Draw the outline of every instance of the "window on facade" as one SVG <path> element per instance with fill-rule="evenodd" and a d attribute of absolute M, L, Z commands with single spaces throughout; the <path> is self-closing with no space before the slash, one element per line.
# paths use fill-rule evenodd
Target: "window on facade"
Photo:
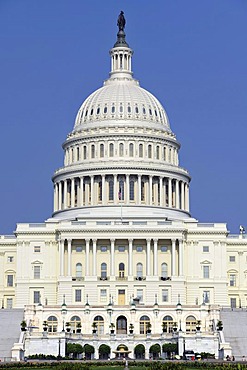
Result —
<path fill-rule="evenodd" d="M 205 252 L 209 252 L 209 246 L 203 246 L 203 250 L 204 254 Z"/>
<path fill-rule="evenodd" d="M 79 316 L 73 316 L 70 320 L 70 325 L 72 333 L 76 333 L 77 325 L 78 324 L 80 323 L 81 325 L 81 320 Z"/>
<path fill-rule="evenodd" d="M 101 266 L 101 279 L 107 279 L 107 265 L 106 263 L 102 263 Z"/>
<path fill-rule="evenodd" d="M 41 249 L 41 247 L 39 246 L 34 246 L 34 253 L 40 253 Z"/>
<path fill-rule="evenodd" d="M 148 145 L 148 158 L 152 158 L 152 146 L 150 145 Z"/>
<path fill-rule="evenodd" d="M 75 302 L 81 302 L 82 296 L 82 294 L 81 289 L 75 289 Z"/>
<path fill-rule="evenodd" d="M 8 256 L 7 258 L 7 262 L 10 263 L 12 263 L 14 261 L 14 257 L 12 256 Z"/>
<path fill-rule="evenodd" d="M 105 289 L 100 289 L 100 301 L 102 302 L 106 302 L 107 300 L 107 290 Z"/>
<path fill-rule="evenodd" d="M 107 112 L 107 106 L 105 106 L 104 109 L 104 114 L 108 113 Z"/>
<path fill-rule="evenodd" d="M 146 333 L 149 328 L 150 324 L 150 320 L 148 316 L 145 315 L 141 317 L 140 320 L 140 334 L 146 334 Z"/>
<path fill-rule="evenodd" d="M 152 115 L 152 111 L 149 107 L 149 113 L 151 117 Z"/>
<path fill-rule="evenodd" d="M 160 148 L 158 145 L 156 148 L 156 159 L 158 159 L 159 161 L 160 157 Z"/>
<path fill-rule="evenodd" d="M 82 264 L 81 263 L 77 263 L 76 266 L 76 278 L 81 278 L 82 276 Z"/>
<path fill-rule="evenodd" d="M 7 298 L 7 309 L 12 309 L 13 307 L 13 298 Z"/>
<path fill-rule="evenodd" d="M 114 182 L 115 181 L 111 180 L 109 182 L 109 201 L 113 201 L 114 199 Z"/>
<path fill-rule="evenodd" d="M 143 251 L 143 247 L 141 246 L 136 246 L 136 251 L 138 252 L 142 252 Z"/>
<path fill-rule="evenodd" d="M 34 291 L 33 294 L 33 303 L 35 304 L 39 304 L 40 302 L 40 291 Z"/>
<path fill-rule="evenodd" d="M 204 279 L 208 279 L 209 277 L 209 266 L 205 265 L 207 266 L 203 266 L 203 277 Z"/>
<path fill-rule="evenodd" d="M 236 286 L 236 275 L 234 274 L 230 274 L 229 277 L 230 282 L 230 286 Z"/>
<path fill-rule="evenodd" d="M 111 111 L 113 115 L 115 112 L 115 106 L 113 105 Z"/>
<path fill-rule="evenodd" d="M 102 316 L 96 316 L 94 319 L 93 323 L 94 323 L 96 328 L 96 332 L 99 334 L 104 334 L 104 320 Z"/>
<path fill-rule="evenodd" d="M 119 145 L 119 156 L 122 157 L 124 156 L 124 145 L 125 144 L 121 143 Z"/>
<path fill-rule="evenodd" d="M 114 156 L 114 144 L 112 143 L 110 143 L 109 148 L 109 156 L 112 157 Z"/>
<path fill-rule="evenodd" d="M 130 184 L 129 191 L 129 197 L 130 201 L 134 201 L 134 187 L 135 183 L 134 180 L 130 180 L 129 186 Z"/>
<path fill-rule="evenodd" d="M 164 317 L 162 323 L 163 332 L 168 333 L 172 333 L 173 331 L 173 318 L 170 316 L 168 315 Z"/>
<path fill-rule="evenodd" d="M 168 251 L 168 247 L 166 246 L 161 246 L 161 252 L 167 252 Z"/>
<path fill-rule="evenodd" d="M 56 317 L 54 316 L 50 316 L 50 318 L 49 316 L 47 320 L 48 328 L 48 332 L 57 332 L 57 328 L 58 322 Z"/>
<path fill-rule="evenodd" d="M 91 145 L 91 157 L 92 159 L 95 158 L 95 145 Z"/>
<path fill-rule="evenodd" d="M 131 114 L 131 107 L 129 105 L 127 109 L 129 114 L 130 112 Z"/>
<path fill-rule="evenodd" d="M 163 148 L 163 153 L 164 161 L 166 161 L 166 147 Z"/>
<path fill-rule="evenodd" d="M 210 291 L 206 290 L 207 291 L 203 291 L 203 302 L 205 303 L 209 303 L 210 301 Z"/>
<path fill-rule="evenodd" d="M 139 157 L 143 157 L 143 144 L 139 144 Z"/>
<path fill-rule="evenodd" d="M 83 250 L 82 246 L 76 246 L 76 252 L 82 252 L 82 248 Z"/>
<path fill-rule="evenodd" d="M 98 107 L 97 110 L 97 116 L 100 112 L 100 107 Z"/>
<path fill-rule="evenodd" d="M 236 308 L 237 305 L 236 302 L 237 301 L 236 298 L 230 298 L 230 302 L 231 308 Z"/>
<path fill-rule="evenodd" d="M 138 106 L 136 106 L 135 109 L 135 113 L 138 114 L 139 112 Z"/>
<path fill-rule="evenodd" d="M 143 276 L 143 267 L 142 263 L 137 263 L 136 268 L 136 274 L 138 279 L 141 279 Z"/>
<path fill-rule="evenodd" d="M 102 181 L 99 181 L 98 186 L 98 201 L 101 202 L 102 200 Z"/>
<path fill-rule="evenodd" d="M 100 157 L 103 158 L 104 156 L 104 144 L 100 144 Z"/>
<path fill-rule="evenodd" d="M 87 159 L 87 147 L 85 146 L 83 146 L 83 159 Z"/>
<path fill-rule="evenodd" d="M 119 266 L 119 278 L 124 278 L 125 274 L 125 267 L 124 263 L 120 263 Z"/>
<path fill-rule="evenodd" d="M 141 304 L 143 301 L 143 289 L 137 289 L 137 290 L 136 294 L 139 301 Z"/>
<path fill-rule="evenodd" d="M 93 115 L 94 109 L 91 109 L 91 113 L 89 114 Z"/>
<path fill-rule="evenodd" d="M 145 115 L 146 114 L 146 110 L 144 106 L 143 108 L 143 114 Z"/>
<path fill-rule="evenodd" d="M 235 256 L 229 256 L 229 261 L 231 262 L 235 262 Z"/>
<path fill-rule="evenodd" d="M 162 302 L 168 302 L 168 289 L 162 289 Z"/>
<path fill-rule="evenodd" d="M 168 267 L 167 263 L 162 263 L 161 268 L 161 276 L 164 280 L 165 279 L 168 277 Z"/>
<path fill-rule="evenodd" d="M 34 266 L 34 279 L 40 279 L 41 271 L 41 266 Z"/>
<path fill-rule="evenodd" d="M 129 156 L 132 157 L 134 156 L 134 147 L 133 143 L 130 143 L 129 146 Z"/>
<path fill-rule="evenodd" d="M 76 150 L 77 156 L 77 161 L 81 160 L 80 159 L 80 150 L 78 146 Z"/>
<path fill-rule="evenodd" d="M 7 286 L 9 287 L 13 287 L 13 275 L 7 275 Z"/>
<path fill-rule="evenodd" d="M 120 113 L 123 113 L 123 106 L 121 104 L 119 108 Z"/>
<path fill-rule="evenodd" d="M 191 315 L 190 317 L 189 315 L 186 319 L 186 330 L 187 334 L 189 332 L 196 332 L 196 321 L 195 317 Z"/>
<path fill-rule="evenodd" d="M 145 201 L 145 182 L 143 181 L 141 181 L 141 200 L 142 202 Z"/>

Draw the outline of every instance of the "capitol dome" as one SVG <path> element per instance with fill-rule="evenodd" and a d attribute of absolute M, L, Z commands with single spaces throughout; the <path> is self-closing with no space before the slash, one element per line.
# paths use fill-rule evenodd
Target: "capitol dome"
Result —
<path fill-rule="evenodd" d="M 63 145 L 64 153 L 64 166 L 56 171 L 53 177 L 54 187 L 54 210 L 53 217 L 60 219 L 76 219 L 86 217 L 99 219 L 106 217 L 113 219 L 119 216 L 121 208 L 121 218 L 141 218 L 146 217 L 166 219 L 182 219 L 190 217 L 189 210 L 189 187 L 190 177 L 187 170 L 179 166 L 179 153 L 180 145 L 171 129 L 167 115 L 162 105 L 157 98 L 148 91 L 142 88 L 137 80 L 133 78 L 131 63 L 133 52 L 125 40 L 125 34 L 123 30 L 119 30 L 116 43 L 110 51 L 111 63 L 110 77 L 105 81 L 103 86 L 88 96 L 79 109 L 75 121 L 74 126 Z"/>

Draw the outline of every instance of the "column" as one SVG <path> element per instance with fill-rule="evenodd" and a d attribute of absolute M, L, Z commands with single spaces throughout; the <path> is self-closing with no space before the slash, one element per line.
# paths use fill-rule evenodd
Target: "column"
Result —
<path fill-rule="evenodd" d="M 118 175 L 114 174 L 114 204 L 118 203 L 117 202 L 118 197 L 117 182 L 117 176 Z"/>
<path fill-rule="evenodd" d="M 129 174 L 126 174 L 126 204 L 129 204 L 129 198 L 130 200 L 129 193 L 130 187 L 129 178 Z"/>
<path fill-rule="evenodd" d="M 89 187 L 88 176 L 86 182 L 84 177 L 85 189 L 85 206 L 88 206 L 89 202 Z"/>
<path fill-rule="evenodd" d="M 151 248 L 151 239 L 147 239 L 147 247 L 146 262 L 146 268 L 147 276 L 150 276 L 150 256 L 151 252 L 150 254 Z"/>
<path fill-rule="evenodd" d="M 184 206 L 184 182 L 181 182 L 181 209 L 184 210 L 185 209 Z"/>
<path fill-rule="evenodd" d="M 172 179 L 170 178 L 168 178 L 168 207 L 171 208 L 172 208 Z"/>
<path fill-rule="evenodd" d="M 73 177 L 71 180 L 71 208 L 74 208 L 75 206 L 75 180 Z"/>
<path fill-rule="evenodd" d="M 72 241 L 71 239 L 67 239 L 68 245 L 68 270 L 67 275 L 70 276 L 71 276 L 71 245 Z"/>
<path fill-rule="evenodd" d="M 161 177 L 159 178 L 160 188 L 159 190 L 160 194 L 160 206 L 163 206 L 164 201 L 163 198 L 163 193 L 164 195 L 163 188 L 163 178 Z"/>
<path fill-rule="evenodd" d="M 91 275 L 96 276 L 97 276 L 97 272 L 96 257 L 96 253 L 97 243 L 97 239 L 93 239 L 93 274 Z"/>
<path fill-rule="evenodd" d="M 92 175 L 90 176 L 91 186 L 91 205 L 94 205 L 94 176 Z"/>
<path fill-rule="evenodd" d="M 172 252 L 171 259 L 172 259 L 171 263 L 172 261 L 171 266 L 172 264 L 171 268 L 172 266 L 171 273 L 172 271 L 172 276 L 175 276 L 176 274 L 176 270 L 175 266 L 176 260 L 176 239 L 172 239 Z"/>
<path fill-rule="evenodd" d="M 58 209 L 61 210 L 62 208 L 62 182 L 60 181 L 58 185 L 59 185 L 58 192 L 59 192 L 58 194 L 59 200 Z"/>
<path fill-rule="evenodd" d="M 67 179 L 65 179 L 64 182 L 64 209 L 68 208 L 67 207 Z"/>
<path fill-rule="evenodd" d="M 188 211 L 189 211 L 189 187 L 187 183 L 185 185 L 185 210 Z"/>
<path fill-rule="evenodd" d="M 158 248 L 158 239 L 154 239 L 154 276 L 157 276 L 158 274 L 158 260 L 157 256 Z"/>
<path fill-rule="evenodd" d="M 83 206 L 84 202 L 84 198 L 83 200 L 84 196 L 84 178 L 83 175 L 80 179 L 80 206 Z"/>
<path fill-rule="evenodd" d="M 189 194 L 189 184 L 187 184 L 187 211 L 189 212 L 190 211 L 190 207 Z"/>
<path fill-rule="evenodd" d="M 59 248 L 60 264 L 60 276 L 64 276 L 64 241 L 65 240 L 61 239 L 59 241 Z"/>
<path fill-rule="evenodd" d="M 90 239 L 86 239 L 86 259 L 85 274 L 87 276 L 89 276 L 89 253 Z"/>
<path fill-rule="evenodd" d="M 137 202 L 140 206 L 141 202 L 141 175 L 138 175 L 138 198 Z"/>
<path fill-rule="evenodd" d="M 54 211 L 55 213 L 58 209 L 58 194 L 57 183 L 54 183 Z"/>
<path fill-rule="evenodd" d="M 110 272 L 111 276 L 115 276 L 115 239 L 111 239 L 111 270 Z"/>
<path fill-rule="evenodd" d="M 183 244 L 183 240 L 181 239 L 179 239 L 179 276 L 183 276 L 183 251 L 184 249 Z"/>
<path fill-rule="evenodd" d="M 128 275 L 131 276 L 133 275 L 133 239 L 130 239 L 128 240 L 129 242 L 128 259 Z"/>
<path fill-rule="evenodd" d="M 102 205 L 105 205 L 105 198 L 106 200 L 105 193 L 105 175 L 102 175 Z"/>
<path fill-rule="evenodd" d="M 150 175 L 149 178 L 149 205 L 152 205 L 152 189 L 153 191 L 152 186 L 152 182 L 153 176 Z"/>
<path fill-rule="evenodd" d="M 176 180 L 176 208 L 179 209 L 179 182 L 180 181 Z"/>

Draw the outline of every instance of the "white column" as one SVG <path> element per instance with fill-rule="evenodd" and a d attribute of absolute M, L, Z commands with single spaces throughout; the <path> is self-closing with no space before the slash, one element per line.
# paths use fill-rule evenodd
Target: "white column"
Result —
<path fill-rule="evenodd" d="M 111 239 L 111 270 L 110 272 L 111 276 L 115 276 L 115 239 Z"/>
<path fill-rule="evenodd" d="M 172 253 L 171 257 L 172 261 L 171 260 L 172 264 L 171 262 L 172 268 L 172 276 L 175 276 L 176 274 L 176 270 L 175 266 L 176 260 L 176 239 L 172 239 Z"/>
<path fill-rule="evenodd" d="M 96 258 L 96 253 L 97 239 L 93 239 L 93 276 L 96 276 L 97 275 L 97 271 Z"/>
<path fill-rule="evenodd" d="M 163 178 L 161 177 L 159 178 L 160 188 L 159 190 L 160 194 L 160 206 L 163 206 L 164 205 L 163 194 L 164 194 L 163 189 Z"/>
<path fill-rule="evenodd" d="M 59 197 L 59 202 L 58 209 L 61 210 L 62 208 L 62 182 L 60 181 L 58 185 L 59 185 L 59 195 L 58 193 Z"/>
<path fill-rule="evenodd" d="M 84 191 L 83 193 L 84 185 L 84 180 L 83 175 L 80 179 L 80 206 L 83 206 L 83 201 Z"/>
<path fill-rule="evenodd" d="M 146 240 L 147 244 L 147 248 L 146 261 L 146 268 L 147 276 L 150 276 L 150 258 L 151 252 L 150 254 L 151 250 L 151 240 L 149 239 Z"/>
<path fill-rule="evenodd" d="M 179 182 L 180 181 L 176 180 L 176 208 L 179 209 Z"/>
<path fill-rule="evenodd" d="M 133 239 L 130 239 L 128 240 L 129 242 L 128 259 L 128 275 L 131 276 L 133 275 Z"/>
<path fill-rule="evenodd" d="M 59 241 L 59 247 L 60 263 L 60 276 L 64 276 L 64 241 L 65 240 L 61 239 Z"/>
<path fill-rule="evenodd" d="M 67 275 L 70 276 L 71 276 L 71 241 L 72 243 L 71 239 L 69 239 L 67 240 L 68 244 L 68 271 Z"/>
<path fill-rule="evenodd" d="M 152 180 L 153 178 L 150 174 L 149 179 L 149 205 L 152 205 Z"/>
<path fill-rule="evenodd" d="M 54 211 L 55 213 L 58 209 L 58 194 L 57 183 L 54 183 Z"/>
<path fill-rule="evenodd" d="M 130 200 L 129 193 L 130 186 L 129 181 L 129 174 L 126 174 L 126 202 L 125 200 L 126 204 L 129 204 L 129 198 Z"/>
<path fill-rule="evenodd" d="M 187 209 L 188 213 L 190 211 L 190 207 L 189 192 L 189 186 L 187 183 Z"/>
<path fill-rule="evenodd" d="M 158 239 L 154 239 L 154 276 L 157 276 L 158 274 L 158 260 L 157 256 L 158 248 Z"/>
<path fill-rule="evenodd" d="M 105 193 L 106 191 L 104 190 L 106 189 L 105 186 L 105 175 L 102 175 L 102 205 L 105 205 L 105 198 L 106 200 Z"/>
<path fill-rule="evenodd" d="M 92 175 L 90 176 L 91 186 L 91 205 L 94 205 L 94 176 Z"/>
<path fill-rule="evenodd" d="M 189 211 L 189 188 L 187 182 L 185 185 L 185 210 L 188 211 Z"/>
<path fill-rule="evenodd" d="M 137 201 L 140 206 L 141 203 L 141 175 L 138 175 L 138 196 Z"/>
<path fill-rule="evenodd" d="M 67 207 L 67 179 L 65 179 L 64 182 L 64 209 L 68 208 Z"/>
<path fill-rule="evenodd" d="M 181 239 L 179 239 L 179 276 L 183 276 L 183 248 L 184 250 L 183 244 L 183 240 Z"/>
<path fill-rule="evenodd" d="M 114 174 L 114 204 L 118 203 L 117 202 L 118 197 L 117 182 L 117 176 L 118 175 Z"/>
<path fill-rule="evenodd" d="M 172 206 L 172 179 L 170 178 L 168 178 L 168 207 L 171 208 Z"/>
<path fill-rule="evenodd" d="M 85 275 L 88 276 L 89 274 L 89 251 L 90 239 L 86 239 L 86 262 L 85 271 Z"/>
<path fill-rule="evenodd" d="M 74 208 L 75 206 L 75 180 L 73 177 L 71 180 L 71 208 Z"/>
<path fill-rule="evenodd" d="M 184 182 L 181 182 L 181 209 L 184 210 L 185 209 L 184 204 Z"/>

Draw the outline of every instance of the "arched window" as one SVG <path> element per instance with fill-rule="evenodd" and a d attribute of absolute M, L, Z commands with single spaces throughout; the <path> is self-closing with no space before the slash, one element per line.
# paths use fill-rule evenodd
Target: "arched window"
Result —
<path fill-rule="evenodd" d="M 79 316 L 73 316 L 70 320 L 70 325 L 72 333 L 76 333 L 77 325 L 77 324 L 81 324 L 81 320 Z"/>
<path fill-rule="evenodd" d="M 120 113 L 123 113 L 123 107 L 121 103 L 119 109 Z"/>
<path fill-rule="evenodd" d="M 129 197 L 130 201 L 134 201 L 134 187 L 135 183 L 134 180 L 130 180 L 129 186 L 130 184 L 129 191 Z"/>
<path fill-rule="evenodd" d="M 186 332 L 191 332 L 189 333 L 196 332 L 196 318 L 193 316 L 191 315 L 187 317 L 186 320 Z"/>
<path fill-rule="evenodd" d="M 81 263 L 77 263 L 76 266 L 76 276 L 77 278 L 81 278 L 82 276 L 82 264 Z"/>
<path fill-rule="evenodd" d="M 142 263 L 137 263 L 136 267 L 136 271 L 137 279 L 142 279 L 143 275 L 143 267 Z"/>
<path fill-rule="evenodd" d="M 138 114 L 139 112 L 138 106 L 136 106 L 135 109 L 135 113 Z"/>
<path fill-rule="evenodd" d="M 164 317 L 162 322 L 162 326 L 163 332 L 168 333 L 172 333 L 173 331 L 173 318 L 170 316 L 168 315 Z"/>
<path fill-rule="evenodd" d="M 166 147 L 164 147 L 163 150 L 164 161 L 166 161 Z"/>
<path fill-rule="evenodd" d="M 109 156 L 112 157 L 114 156 L 114 144 L 112 143 L 110 143 L 109 148 Z"/>
<path fill-rule="evenodd" d="M 91 158 L 95 158 L 95 145 L 93 145 L 95 144 L 91 145 Z"/>
<path fill-rule="evenodd" d="M 99 181 L 98 186 L 98 201 L 100 201 L 101 203 L 102 199 L 102 181 Z"/>
<path fill-rule="evenodd" d="M 113 201 L 114 199 L 114 182 L 113 180 L 109 180 L 109 201 Z"/>
<path fill-rule="evenodd" d="M 142 202 L 145 201 L 145 182 L 143 181 L 141 181 L 141 200 Z"/>
<path fill-rule="evenodd" d="M 80 159 L 80 150 L 78 146 L 77 148 L 77 161 L 81 160 Z"/>
<path fill-rule="evenodd" d="M 140 318 L 140 334 L 146 334 L 147 330 L 150 329 L 150 318 L 147 316 L 145 315 Z"/>
<path fill-rule="evenodd" d="M 100 107 L 98 107 L 97 110 L 97 115 L 99 115 L 100 111 Z"/>
<path fill-rule="evenodd" d="M 101 158 L 104 157 L 104 144 L 100 144 L 100 156 Z"/>
<path fill-rule="evenodd" d="M 152 146 L 150 145 L 148 145 L 148 158 L 152 158 Z"/>
<path fill-rule="evenodd" d="M 101 278 L 102 280 L 106 280 L 107 278 L 107 265 L 106 263 L 102 263 L 101 266 Z"/>
<path fill-rule="evenodd" d="M 115 106 L 113 105 L 111 109 L 112 114 L 116 113 L 115 112 Z"/>
<path fill-rule="evenodd" d="M 104 114 L 108 113 L 107 112 L 107 106 L 105 106 L 104 109 Z"/>
<path fill-rule="evenodd" d="M 139 144 L 139 157 L 143 157 L 143 144 Z"/>
<path fill-rule="evenodd" d="M 129 114 L 130 112 L 131 114 L 131 107 L 129 105 L 127 109 Z"/>
<path fill-rule="evenodd" d="M 83 158 L 86 159 L 87 159 L 87 148 L 85 144 L 83 147 Z"/>
<path fill-rule="evenodd" d="M 156 149 L 156 159 L 160 159 L 160 146 L 157 146 Z"/>
<path fill-rule="evenodd" d="M 95 328 L 96 332 L 96 333 L 100 334 L 104 334 L 104 321 L 103 317 L 98 315 L 98 316 L 95 317 L 93 323 L 93 328 Z"/>
<path fill-rule="evenodd" d="M 134 156 L 134 147 L 133 143 L 130 143 L 129 146 L 129 156 L 132 157 Z"/>
<path fill-rule="evenodd" d="M 74 160 L 74 150 L 72 147 L 71 152 L 71 161 L 73 164 Z"/>
<path fill-rule="evenodd" d="M 162 279 L 166 279 L 168 276 L 168 268 L 167 263 L 162 263 L 161 268 L 161 277 Z"/>
<path fill-rule="evenodd" d="M 120 278 L 124 278 L 125 274 L 125 267 L 124 263 L 120 263 L 119 266 L 119 276 Z"/>
<path fill-rule="evenodd" d="M 117 318 L 116 327 L 116 333 L 119 334 L 127 334 L 127 320 L 125 316 L 120 316 Z"/>
<path fill-rule="evenodd" d="M 121 143 L 119 145 L 119 156 L 122 157 L 124 156 L 124 145 L 125 144 Z"/>
<path fill-rule="evenodd" d="M 47 320 L 48 328 L 48 332 L 57 332 L 58 321 L 56 317 L 54 316 L 49 316 Z"/>

